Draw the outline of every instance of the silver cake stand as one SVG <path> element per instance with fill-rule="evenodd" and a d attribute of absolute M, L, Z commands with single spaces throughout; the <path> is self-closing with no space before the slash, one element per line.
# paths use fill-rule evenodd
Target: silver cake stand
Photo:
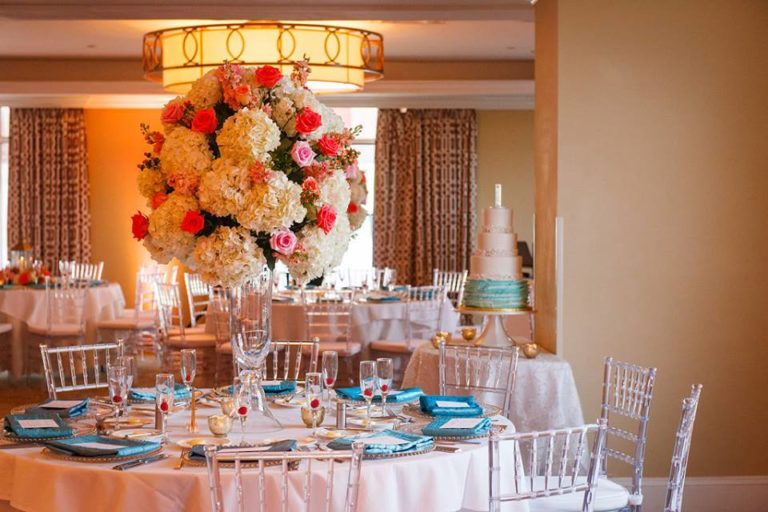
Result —
<path fill-rule="evenodd" d="M 477 308 L 461 305 L 456 309 L 463 314 L 473 314 L 482 315 L 487 318 L 482 332 L 476 339 L 475 344 L 480 345 L 494 347 L 501 347 L 508 348 L 515 345 L 514 341 L 507 333 L 503 325 L 503 317 L 510 316 L 530 314 L 531 332 L 533 332 L 533 315 L 534 309 L 530 307 L 518 308 Z"/>

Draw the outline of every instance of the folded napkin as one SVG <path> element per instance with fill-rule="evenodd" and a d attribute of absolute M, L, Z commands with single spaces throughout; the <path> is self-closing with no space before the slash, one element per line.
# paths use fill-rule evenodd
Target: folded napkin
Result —
<path fill-rule="evenodd" d="M 259 454 L 273 452 L 290 452 L 295 450 L 297 446 L 297 441 L 293 440 L 283 440 L 261 446 L 248 447 L 249 451 L 252 450 L 252 457 L 249 452 L 248 456 L 241 456 L 240 460 L 259 460 Z M 190 457 L 192 459 L 205 460 L 205 445 L 195 445 L 191 448 Z M 223 454 L 228 450 L 233 451 L 244 447 L 220 446 L 216 449 Z"/>
<path fill-rule="evenodd" d="M 67 400 L 49 399 L 36 406 L 30 408 L 25 411 L 26 413 L 41 412 L 46 412 L 55 413 L 64 418 L 70 418 L 79 416 L 85 413 L 89 404 L 89 400 L 87 398 L 83 400 Z"/>
<path fill-rule="evenodd" d="M 420 387 L 414 387 L 401 390 L 394 390 L 389 393 L 387 397 L 387 404 L 412 402 L 424 394 Z M 345 388 L 339 388 L 334 391 L 343 399 L 355 401 L 364 401 L 364 398 L 359 387 L 349 387 Z M 377 391 L 372 400 L 375 403 L 382 403 L 382 398 L 381 393 Z"/>
<path fill-rule="evenodd" d="M 370 295 L 366 297 L 366 301 L 369 302 L 383 303 L 390 302 L 398 302 L 401 300 L 399 296 L 395 295 L 376 295 L 372 296 Z"/>
<path fill-rule="evenodd" d="M 114 439 L 94 434 L 58 441 L 53 441 L 45 443 L 47 447 L 61 453 L 75 456 L 88 457 L 124 457 L 148 453 L 161 447 L 160 443 L 155 442 L 123 439 Z"/>
<path fill-rule="evenodd" d="M 266 396 L 274 395 L 279 395 L 295 393 L 297 388 L 297 383 L 294 381 L 287 380 L 285 381 L 263 381 L 262 386 Z M 234 387 L 231 385 L 226 388 L 226 390 L 230 395 L 234 394 Z"/>
<path fill-rule="evenodd" d="M 432 437 L 387 429 L 376 432 L 363 434 L 358 436 L 340 438 L 332 441 L 326 446 L 334 450 L 349 450 L 354 442 L 361 441 L 365 443 L 364 453 L 371 455 L 391 454 L 402 453 L 421 450 L 428 448 L 434 443 Z"/>
<path fill-rule="evenodd" d="M 424 395 L 420 397 L 420 406 L 422 411 L 433 416 L 471 417 L 480 416 L 484 413 L 482 407 L 477 404 L 473 396 L 456 396 Z M 462 406 L 459 404 L 467 404 L 467 406 Z"/>
<path fill-rule="evenodd" d="M 491 427 L 491 422 L 489 418 L 457 418 L 446 416 L 438 417 L 422 429 L 423 434 L 431 436 L 448 436 L 452 437 L 473 436 L 481 435 L 487 433 Z M 474 426 L 469 424 L 477 422 Z"/>
<path fill-rule="evenodd" d="M 156 388 L 132 388 L 129 392 L 129 400 L 152 402 L 156 399 Z M 178 383 L 174 385 L 174 400 L 190 399 L 191 394 L 188 388 L 182 384 Z"/>
<path fill-rule="evenodd" d="M 57 414 L 53 412 L 40 411 L 36 411 L 6 416 L 4 422 L 5 429 L 19 437 L 33 439 L 53 437 L 63 437 L 73 435 L 73 429 L 65 423 L 63 419 Z M 43 423 L 51 423 L 52 421 L 57 426 L 45 427 Z M 28 422 L 31 421 L 41 426 L 31 426 Z"/>

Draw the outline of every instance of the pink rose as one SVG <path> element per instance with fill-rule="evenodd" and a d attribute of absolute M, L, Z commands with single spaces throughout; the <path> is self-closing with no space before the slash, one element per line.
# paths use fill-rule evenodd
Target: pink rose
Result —
<path fill-rule="evenodd" d="M 291 150 L 291 156 L 296 164 L 300 167 L 306 167 L 312 164 L 316 155 L 307 141 L 296 141 Z"/>
<path fill-rule="evenodd" d="M 324 204 L 320 209 L 317 214 L 317 223 L 318 227 L 323 230 L 326 235 L 331 231 L 335 224 L 337 215 L 334 207 L 328 204 Z"/>
<path fill-rule="evenodd" d="M 270 247 L 276 252 L 286 256 L 290 256 L 295 251 L 298 241 L 296 236 L 290 229 L 283 229 L 273 234 L 270 240 Z"/>
<path fill-rule="evenodd" d="M 348 165 L 344 170 L 346 175 L 346 179 L 349 180 L 355 180 L 357 177 L 359 170 L 357 163 L 355 163 Z"/>
<path fill-rule="evenodd" d="M 186 103 L 179 101 L 170 101 L 164 108 L 161 114 L 161 122 L 168 124 L 176 124 L 183 118 L 186 108 Z"/>

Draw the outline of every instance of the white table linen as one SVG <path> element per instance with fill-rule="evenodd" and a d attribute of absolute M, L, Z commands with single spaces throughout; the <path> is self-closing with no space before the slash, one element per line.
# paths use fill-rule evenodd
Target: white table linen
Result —
<path fill-rule="evenodd" d="M 512 398 L 510 417 L 519 432 L 554 429 L 583 425 L 584 421 L 578 393 L 569 363 L 556 355 L 542 352 L 534 359 L 527 359 L 520 354 L 515 385 Z M 438 394 L 438 374 L 439 352 L 429 343 L 424 343 L 416 349 L 405 372 L 403 387 L 419 386 L 426 394 Z"/>
<path fill-rule="evenodd" d="M 23 374 L 23 343 L 27 325 L 45 326 L 46 320 L 45 289 L 19 288 L 0 289 L 0 313 L 4 314 L 13 326 L 13 332 L 11 338 L 11 351 L 12 355 L 11 370 L 11 376 L 18 378 Z M 87 288 L 84 305 L 84 314 L 86 322 L 86 342 L 91 343 L 96 341 L 95 322 L 119 317 L 125 305 L 125 299 L 120 285 L 116 283 L 101 286 Z"/>
<path fill-rule="evenodd" d="M 171 443 L 166 451 L 171 455 L 169 459 L 123 472 L 110 470 L 114 464 L 89 464 L 63 461 L 42 455 L 40 447 L 0 451 L 0 504 L 29 512 L 81 512 L 85 510 L 160 512 L 182 511 L 197 512 L 211 511 L 206 468 L 186 465 L 180 472 L 173 469 L 181 449 Z M 417 508 L 424 511 L 487 510 L 488 449 L 486 444 L 478 445 L 462 445 L 462 453 L 434 452 L 420 456 L 364 461 L 359 492 L 359 511 L 412 511 Z M 266 434 L 248 434 L 248 440 L 303 438 L 311 432 L 301 424 L 298 409 L 274 407 L 273 411 L 286 429 Z M 214 408 L 202 407 L 198 409 L 201 432 L 195 436 L 183 430 L 189 415 L 185 412 L 171 416 L 168 423 L 172 441 L 206 434 L 206 417 L 217 412 Z M 231 470 L 223 470 L 222 482 L 225 501 L 231 510 L 235 499 L 235 486 Z M 340 510 L 345 493 L 346 471 L 340 471 L 334 479 L 334 510 Z M 303 471 L 290 474 L 289 483 L 294 502 L 288 510 L 299 510 L 296 502 L 303 486 Z M 318 464 L 313 470 L 313 495 L 324 495 L 325 481 L 325 464 Z M 258 488 L 257 471 L 245 469 L 244 476 L 246 498 Z M 274 496 L 278 491 L 279 468 L 267 468 L 267 492 Z M 528 506 L 524 503 L 513 503 L 504 509 L 513 512 L 527 512 Z M 239 425 L 236 421 L 229 439 L 240 442 Z M 502 456 L 511 457 L 512 450 L 504 449 Z M 332 415 L 325 424 L 334 422 Z"/>

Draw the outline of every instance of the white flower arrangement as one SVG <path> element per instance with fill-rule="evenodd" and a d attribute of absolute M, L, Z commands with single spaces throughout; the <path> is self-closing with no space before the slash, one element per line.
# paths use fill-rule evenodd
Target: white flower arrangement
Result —
<path fill-rule="evenodd" d="M 253 231 L 274 233 L 282 228 L 289 228 L 294 224 L 301 222 L 306 216 L 307 210 L 301 203 L 301 187 L 288 179 L 284 173 L 275 173 L 265 184 L 254 184 L 245 197 L 245 206 L 236 216 L 237 221 L 244 227 Z"/>
<path fill-rule="evenodd" d="M 230 117 L 225 121 L 217 137 L 216 141 L 220 148 L 222 157 L 245 162 L 262 161 L 267 157 L 269 152 L 277 148 L 280 143 L 280 130 L 264 111 L 256 110 L 250 110 L 246 108 Z"/>
<path fill-rule="evenodd" d="M 247 229 L 240 227 L 219 226 L 211 235 L 199 238 L 196 243 L 193 255 L 193 263 L 205 281 L 214 282 L 222 286 L 231 287 L 237 286 L 249 278 L 259 273 L 265 262 L 262 251 Z"/>
<path fill-rule="evenodd" d="M 204 174 L 200 182 L 198 193 L 201 208 L 213 214 L 221 217 L 238 215 L 246 206 L 247 195 L 251 188 L 251 180 L 248 168 L 238 165 L 229 159 L 221 158 L 214 161 L 211 171 Z"/>
<path fill-rule="evenodd" d="M 210 150 L 207 138 L 204 134 L 196 132 L 184 127 L 176 127 L 166 138 L 160 155 L 161 161 L 161 170 L 166 177 L 178 173 L 191 173 L 195 175 L 200 175 L 206 171 L 210 170 L 213 160 L 213 156 Z"/>

